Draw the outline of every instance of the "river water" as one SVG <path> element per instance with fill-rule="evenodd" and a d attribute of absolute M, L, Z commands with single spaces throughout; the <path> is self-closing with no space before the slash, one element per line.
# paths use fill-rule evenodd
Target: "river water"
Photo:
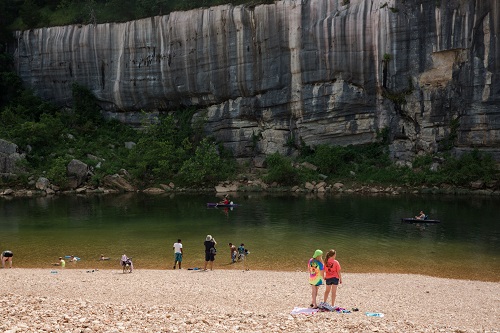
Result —
<path fill-rule="evenodd" d="M 355 195 L 321 196 L 254 194 L 239 194 L 231 199 L 241 205 L 233 209 L 207 208 L 206 203 L 220 200 L 212 195 L 162 195 L 122 194 L 118 195 L 71 196 L 28 198 L 0 198 L 0 250 L 11 249 L 14 253 L 14 266 L 51 268 L 59 256 L 75 255 L 81 260 L 66 266 L 84 269 L 119 268 L 119 258 L 124 253 L 132 257 L 136 268 L 172 269 L 173 263 L 173 243 L 180 237 L 184 246 L 183 268 L 202 267 L 204 258 L 203 242 L 207 234 L 211 234 L 219 244 L 214 269 L 246 269 L 305 270 L 308 260 L 317 247 L 325 251 L 333 247 L 344 272 L 384 272 L 413 273 L 443 277 L 492 281 L 500 281 L 500 198 L 449 196 L 365 196 Z M 246 262 L 230 264 L 229 241 L 238 245 L 243 242 L 250 252 Z M 401 222 L 401 218 L 415 216 L 421 210 L 442 223 L 436 224 L 409 224 Z M 98 261 L 100 254 L 110 257 L 110 261 Z"/>

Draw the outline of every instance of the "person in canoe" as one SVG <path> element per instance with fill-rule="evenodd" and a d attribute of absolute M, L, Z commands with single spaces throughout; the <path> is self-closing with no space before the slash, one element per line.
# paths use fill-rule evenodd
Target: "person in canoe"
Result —
<path fill-rule="evenodd" d="M 225 193 L 224 198 L 220 203 L 219 201 L 219 204 L 228 205 L 230 204 L 230 200 L 228 194 L 226 194 Z"/>
<path fill-rule="evenodd" d="M 423 211 L 420 211 L 419 215 L 414 217 L 416 218 L 414 219 L 423 220 L 427 217 L 426 216 Z"/>

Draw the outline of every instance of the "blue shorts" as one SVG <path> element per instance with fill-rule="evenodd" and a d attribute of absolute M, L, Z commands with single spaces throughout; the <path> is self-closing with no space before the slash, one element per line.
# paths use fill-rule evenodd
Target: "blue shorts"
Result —
<path fill-rule="evenodd" d="M 175 261 L 182 262 L 182 253 L 175 253 L 175 257 L 174 255 Z"/>
<path fill-rule="evenodd" d="M 339 279 L 337 278 L 328 278 L 330 279 L 326 279 L 326 285 L 338 285 L 339 283 Z"/>

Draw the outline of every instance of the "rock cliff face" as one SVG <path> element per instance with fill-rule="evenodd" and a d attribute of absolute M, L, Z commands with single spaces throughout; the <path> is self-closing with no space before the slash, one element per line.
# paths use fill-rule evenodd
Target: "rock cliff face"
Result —
<path fill-rule="evenodd" d="M 107 114 L 130 123 L 139 123 L 142 109 L 151 112 L 175 110 L 183 106 L 194 106 L 200 109 L 195 117 L 205 119 L 205 130 L 220 139 L 240 158 L 276 152 L 291 153 L 294 145 L 341 144 L 360 144 L 374 141 L 379 130 L 388 129 L 393 157 L 404 162 L 420 152 L 433 152 L 454 145 L 457 152 L 475 148 L 492 152 L 500 161 L 500 0 L 287 0 L 253 7 L 227 5 L 181 12 L 124 23 L 54 27 L 18 32 L 16 57 L 19 76 L 39 95 L 62 105 L 70 104 L 72 81 L 87 86 L 96 95 Z"/>

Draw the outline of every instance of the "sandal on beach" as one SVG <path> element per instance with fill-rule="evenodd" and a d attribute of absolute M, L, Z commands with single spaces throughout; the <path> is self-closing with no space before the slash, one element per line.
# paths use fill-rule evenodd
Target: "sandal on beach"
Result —
<path fill-rule="evenodd" d="M 335 311 L 334 307 L 329 304 L 325 302 L 321 302 L 323 303 L 320 303 L 320 307 L 328 311 Z"/>

